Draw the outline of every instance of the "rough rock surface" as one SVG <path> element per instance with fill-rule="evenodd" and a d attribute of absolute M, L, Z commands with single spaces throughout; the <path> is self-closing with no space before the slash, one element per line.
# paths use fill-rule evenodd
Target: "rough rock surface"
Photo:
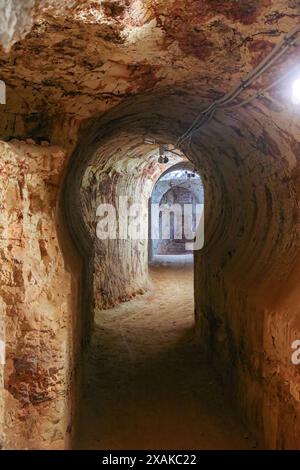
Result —
<path fill-rule="evenodd" d="M 79 301 L 73 292 L 77 270 L 59 250 L 56 207 L 59 185 L 63 192 L 66 217 L 73 238 L 86 262 L 81 280 L 84 321 L 90 325 L 94 263 L 83 195 L 89 169 L 101 168 L 104 162 L 113 162 L 120 167 L 121 178 L 99 180 L 107 185 L 109 198 L 117 186 L 131 196 L 142 185 L 144 172 L 135 175 L 122 176 L 122 165 L 138 155 L 145 162 L 153 149 L 144 145 L 144 138 L 149 135 L 173 144 L 192 122 L 203 105 L 224 94 L 261 60 L 299 21 L 299 0 L 163 0 L 59 1 L 36 2 L 32 12 L 33 26 L 30 32 L 7 52 L 0 51 L 0 78 L 7 84 L 7 104 L 0 107 L 0 137 L 8 142 L 13 137 L 32 138 L 39 143 L 50 141 L 49 149 L 31 144 L 1 143 L 2 255 L 1 306 L 7 338 L 8 362 L 4 369 L 4 397 L 0 409 L 6 424 L 5 447 L 41 447 L 70 446 L 67 436 L 70 426 L 67 397 L 70 370 L 75 362 L 72 343 L 81 344 L 88 340 L 77 333 L 83 319 L 76 314 Z M 217 114 L 215 119 L 193 138 L 191 145 L 183 150 L 201 174 L 205 188 L 206 212 L 206 241 L 204 250 L 196 258 L 195 294 L 197 322 L 201 343 L 207 345 L 207 353 L 235 394 L 240 415 L 257 436 L 262 446 L 270 448 L 300 448 L 300 422 L 299 369 L 291 363 L 291 341 L 300 338 L 298 281 L 300 262 L 299 215 L 299 152 L 300 144 L 299 109 L 290 105 L 289 80 L 249 106 Z M 298 63 L 298 49 L 289 51 L 253 88 L 267 85 Z M 5 47 L 28 30 L 17 23 L 5 41 Z M 56 370 L 49 369 L 36 351 L 43 346 Z M 66 179 L 62 185 L 63 161 L 72 153 Z M 101 184 L 92 204 L 106 195 Z M 68 295 L 72 298 L 72 309 L 66 306 Z M 118 288 L 114 294 L 116 299 L 122 295 Z M 139 273 L 147 268 L 139 262 Z M 40 293 L 45 279 L 50 281 Z"/>
<path fill-rule="evenodd" d="M 70 145 L 76 141 L 76 130 L 82 120 L 106 111 L 126 99 L 147 91 L 173 87 L 197 90 L 198 95 L 210 98 L 226 91 L 234 84 L 288 31 L 296 24 L 300 13 L 298 0 L 253 0 L 231 1 L 213 0 L 114 0 L 110 1 L 92 0 L 62 2 L 53 0 L 37 2 L 34 25 L 23 41 L 15 44 L 9 53 L 0 53 L 0 78 L 8 84 L 8 103 L 0 122 L 0 136 L 31 136 L 37 139 L 50 138 L 53 142 Z"/>
<path fill-rule="evenodd" d="M 72 308 L 72 276 L 67 271 L 58 239 L 56 220 L 58 190 L 67 153 L 56 147 L 41 147 L 32 143 L 28 144 L 16 141 L 0 144 L 1 160 L 0 164 L 1 180 L 0 202 L 1 206 L 0 224 L 1 228 L 0 252 L 1 258 L 0 290 L 1 316 L 3 324 L 3 336 L 6 346 L 6 362 L 4 368 L 4 408 L 1 421 L 5 448 L 15 449 L 22 448 L 65 448 L 70 440 L 70 416 L 71 396 L 72 344 L 67 339 L 74 326 L 74 312 Z"/>

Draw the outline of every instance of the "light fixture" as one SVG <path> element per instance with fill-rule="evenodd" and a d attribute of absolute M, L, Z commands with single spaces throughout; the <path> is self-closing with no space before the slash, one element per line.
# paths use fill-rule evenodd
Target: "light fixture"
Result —
<path fill-rule="evenodd" d="M 154 138 L 150 136 L 148 136 L 144 138 L 144 144 L 151 145 L 158 145 L 164 148 L 164 151 L 168 151 L 167 152 L 175 155 L 178 157 L 182 158 L 184 156 L 183 155 L 180 151 L 176 151 L 176 147 L 170 148 L 170 145 L 165 143 L 160 142 Z M 168 160 L 163 163 L 167 163 L 169 160 L 169 158 L 167 157 L 165 158 Z"/>
<path fill-rule="evenodd" d="M 160 163 L 164 163 L 164 148 L 161 144 L 159 147 L 159 155 L 158 162 Z"/>
<path fill-rule="evenodd" d="M 169 158 L 165 155 L 165 149 L 164 145 L 160 145 L 159 148 L 159 155 L 158 162 L 162 164 L 165 164 L 169 162 Z"/>
<path fill-rule="evenodd" d="M 158 162 L 161 164 L 165 164 L 169 162 L 169 158 L 166 156 L 159 156 Z"/>
<path fill-rule="evenodd" d="M 292 85 L 292 100 L 293 104 L 295 104 L 299 105 L 300 103 L 300 78 L 294 81 Z"/>

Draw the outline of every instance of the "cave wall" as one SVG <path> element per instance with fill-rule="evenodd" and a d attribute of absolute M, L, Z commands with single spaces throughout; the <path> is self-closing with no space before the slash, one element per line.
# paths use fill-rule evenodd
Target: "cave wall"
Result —
<path fill-rule="evenodd" d="M 237 408 L 244 421 L 262 447 L 274 449 L 291 449 L 300 447 L 300 395 L 299 366 L 292 364 L 292 342 L 300 337 L 299 308 L 299 285 L 297 280 L 299 267 L 299 175 L 297 113 L 293 117 L 267 111 L 261 107 L 239 118 L 239 134 L 244 140 L 235 148 L 233 135 L 228 134 L 236 130 L 227 120 L 227 135 L 223 133 L 217 146 L 205 146 L 210 155 L 210 167 L 205 175 L 206 196 L 205 245 L 201 252 L 196 253 L 195 280 L 196 321 L 200 344 L 204 345 L 209 359 L 214 365 L 225 386 L 235 391 Z M 198 149 L 204 145 L 203 138 L 198 143 Z M 255 136 L 255 141 L 251 143 L 251 134 Z M 218 123 L 214 131 L 218 134 Z"/>
<path fill-rule="evenodd" d="M 121 301 L 129 300 L 138 294 L 142 294 L 149 287 L 148 270 L 148 250 L 147 229 L 148 225 L 147 212 L 143 218 L 143 226 L 146 235 L 140 240 L 120 239 L 120 230 L 118 226 L 119 216 L 125 221 L 125 206 L 128 211 L 132 204 L 141 204 L 147 209 L 148 203 L 150 177 L 147 188 L 147 178 L 139 178 L 120 173 L 97 178 L 97 187 L 93 194 L 93 187 L 89 186 L 90 191 L 84 191 L 83 198 L 85 205 L 84 212 L 93 237 L 95 245 L 93 285 L 94 295 L 94 305 L 96 309 L 108 308 Z M 116 239 L 98 239 L 97 234 L 97 224 L 100 218 L 96 214 L 98 204 L 111 204 L 116 211 Z M 132 217 L 128 217 L 128 230 L 130 230 Z M 120 203 L 119 197 L 123 197 L 125 201 Z"/>
<path fill-rule="evenodd" d="M 29 32 L 33 23 L 33 16 L 35 0 L 23 0 L 23 2 L 19 2 L 18 0 L 12 0 L 9 2 L 1 2 L 0 9 L 0 44 L 7 52 L 12 44 L 18 40 L 19 40 Z"/>
<path fill-rule="evenodd" d="M 79 322 L 76 312 L 78 281 L 76 277 L 75 260 L 70 247 L 63 255 L 61 239 L 65 235 L 59 212 L 59 190 L 66 162 L 66 151 L 57 147 L 36 145 L 33 141 L 27 143 L 14 140 L 8 143 L 0 142 L 1 189 L 0 193 L 1 215 L 0 219 L 1 231 L 1 272 L 0 291 L 1 313 L 1 338 L 5 343 L 5 360 L 1 393 L 1 418 L 2 447 L 9 449 L 45 449 L 69 447 L 74 429 L 73 389 L 75 372 L 75 354 L 78 347 L 74 341 L 79 334 Z"/>

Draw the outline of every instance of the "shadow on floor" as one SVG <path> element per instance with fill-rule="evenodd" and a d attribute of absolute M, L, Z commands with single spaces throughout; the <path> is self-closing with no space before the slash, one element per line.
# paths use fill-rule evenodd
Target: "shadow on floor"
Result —
<path fill-rule="evenodd" d="M 95 331 L 90 349 L 86 359 L 85 374 L 85 386 L 80 430 L 77 447 L 88 449 L 243 449 L 254 447 L 247 435 L 235 418 L 233 411 L 214 375 L 201 356 L 194 332 L 192 266 L 179 268 L 163 267 L 152 268 L 153 290 L 148 294 L 110 310 L 97 313 Z"/>

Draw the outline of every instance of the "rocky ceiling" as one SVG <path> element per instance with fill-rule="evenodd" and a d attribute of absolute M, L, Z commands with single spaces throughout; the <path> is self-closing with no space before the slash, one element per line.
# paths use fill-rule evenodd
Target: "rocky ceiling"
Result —
<path fill-rule="evenodd" d="M 7 105 L 0 108 L 1 118 L 0 131 L 3 138 L 29 136 L 36 138 L 46 138 L 61 143 L 62 127 L 71 137 L 82 121 L 106 111 L 127 98 L 156 90 L 173 88 L 184 90 L 196 90 L 198 95 L 210 100 L 227 91 L 235 84 L 289 31 L 298 23 L 300 15 L 300 0 L 110 0 L 71 0 L 63 2 L 56 0 L 23 1 L 11 0 L 9 11 L 2 6 L 2 18 L 0 26 L 10 25 L 5 34 L 0 35 L 3 48 L 0 53 L 0 77 L 7 85 Z M 279 71 L 296 60 L 292 53 L 279 67 Z"/>

